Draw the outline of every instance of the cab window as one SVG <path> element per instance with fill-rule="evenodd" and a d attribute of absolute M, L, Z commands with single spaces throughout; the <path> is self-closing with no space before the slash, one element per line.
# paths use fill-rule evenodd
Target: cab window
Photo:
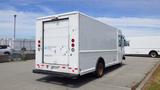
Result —
<path fill-rule="evenodd" d="M 122 45 L 122 36 L 120 34 L 118 37 L 119 45 L 120 48 Z"/>

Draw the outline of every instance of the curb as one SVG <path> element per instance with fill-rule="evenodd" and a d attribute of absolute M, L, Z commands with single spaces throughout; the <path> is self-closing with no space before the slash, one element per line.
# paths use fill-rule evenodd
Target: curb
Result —
<path fill-rule="evenodd" d="M 158 61 L 153 67 L 152 69 L 151 67 L 151 69 L 141 81 L 131 88 L 131 90 L 141 90 L 145 84 L 150 78 L 154 72 L 158 67 L 160 65 L 160 61 Z"/>

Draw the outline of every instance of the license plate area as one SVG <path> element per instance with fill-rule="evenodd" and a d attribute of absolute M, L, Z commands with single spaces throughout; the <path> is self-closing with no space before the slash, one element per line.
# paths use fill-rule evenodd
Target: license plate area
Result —
<path fill-rule="evenodd" d="M 52 67 L 51 65 L 51 69 L 59 69 L 60 67 L 61 66 L 57 66 L 53 65 Z"/>

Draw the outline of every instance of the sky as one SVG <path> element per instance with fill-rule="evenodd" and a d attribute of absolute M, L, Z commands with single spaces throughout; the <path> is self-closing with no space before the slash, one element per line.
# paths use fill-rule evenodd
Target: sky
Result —
<path fill-rule="evenodd" d="M 17 15 L 17 19 L 16 38 L 34 39 L 35 37 L 35 28 L 36 18 L 43 16 L 50 15 L 58 14 L 61 13 L 74 11 L 78 11 L 82 12 L 99 20 L 105 23 L 115 27 L 119 29 L 123 32 L 126 37 L 148 36 L 160 36 L 160 0 L 0 0 L 0 37 L 5 37 L 12 38 L 13 36 L 13 15 L 15 14 Z"/>

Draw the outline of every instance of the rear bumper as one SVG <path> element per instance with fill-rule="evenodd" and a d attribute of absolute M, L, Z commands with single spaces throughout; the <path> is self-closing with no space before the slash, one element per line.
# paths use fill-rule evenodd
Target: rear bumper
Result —
<path fill-rule="evenodd" d="M 78 74 L 73 74 L 60 72 L 49 71 L 47 70 L 33 69 L 33 71 L 31 72 L 39 74 L 44 74 L 56 76 L 61 77 L 78 77 L 80 75 Z"/>

